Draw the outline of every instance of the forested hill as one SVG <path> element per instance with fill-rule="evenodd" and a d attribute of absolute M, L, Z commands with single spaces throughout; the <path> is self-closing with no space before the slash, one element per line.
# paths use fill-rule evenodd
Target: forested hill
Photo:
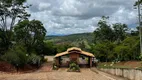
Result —
<path fill-rule="evenodd" d="M 46 40 L 51 41 L 55 43 L 60 43 L 69 42 L 73 43 L 71 42 L 79 42 L 84 40 L 88 42 L 93 42 L 93 33 L 77 33 L 79 34 L 74 34 L 62 36 L 46 36 Z"/>

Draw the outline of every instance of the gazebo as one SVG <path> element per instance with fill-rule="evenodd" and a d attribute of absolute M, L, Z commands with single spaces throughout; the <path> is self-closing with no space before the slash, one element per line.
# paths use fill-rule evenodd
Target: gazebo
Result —
<path fill-rule="evenodd" d="M 75 47 L 71 47 L 73 48 L 68 48 L 67 51 L 61 53 L 57 53 L 55 56 L 55 61 L 56 65 L 60 67 L 63 66 L 69 66 L 69 62 L 71 61 L 75 61 L 78 63 L 76 64 L 82 65 L 86 65 L 90 67 L 92 67 L 92 60 L 94 57 L 95 56 L 91 53 L 84 51 L 79 48 Z M 64 58 L 64 62 L 63 59 L 62 58 Z"/>

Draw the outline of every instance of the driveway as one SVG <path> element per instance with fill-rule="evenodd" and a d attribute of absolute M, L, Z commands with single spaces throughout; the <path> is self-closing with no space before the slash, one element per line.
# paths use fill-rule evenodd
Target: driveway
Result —
<path fill-rule="evenodd" d="M 125 79 L 124 79 L 110 75 L 99 71 L 95 71 L 95 72 L 88 68 L 81 68 L 81 72 L 67 72 L 67 68 L 61 68 L 57 71 L 43 72 L 25 73 L 27 74 L 8 74 L 0 73 L 0 80 L 127 80 Z"/>

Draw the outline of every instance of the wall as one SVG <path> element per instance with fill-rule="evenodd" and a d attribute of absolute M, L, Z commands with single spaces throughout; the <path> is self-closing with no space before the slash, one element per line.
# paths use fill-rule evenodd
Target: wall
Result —
<path fill-rule="evenodd" d="M 77 63 L 79 63 L 78 58 L 79 58 L 79 54 L 77 53 L 71 53 L 70 56 L 70 60 L 77 61 Z"/>
<path fill-rule="evenodd" d="M 60 66 L 63 67 L 68 67 L 69 65 L 70 60 L 68 56 L 63 56 L 62 55 L 61 60 L 62 58 Z"/>
<path fill-rule="evenodd" d="M 120 76 L 127 78 L 131 80 L 142 80 L 142 70 L 128 69 L 106 69 L 102 68 L 99 70 L 101 70 L 108 73 L 115 75 Z"/>

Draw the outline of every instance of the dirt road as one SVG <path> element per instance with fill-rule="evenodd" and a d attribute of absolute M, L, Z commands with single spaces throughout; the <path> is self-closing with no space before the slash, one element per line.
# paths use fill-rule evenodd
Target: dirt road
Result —
<path fill-rule="evenodd" d="M 36 72 L 32 73 L 20 74 L 4 74 L 0 73 L 0 80 L 126 80 L 118 77 L 117 77 L 101 72 L 99 72 L 97 73 L 88 68 L 83 68 L 82 67 L 81 72 L 67 72 L 67 68 L 62 68 L 57 71 L 45 72 Z"/>
<path fill-rule="evenodd" d="M 11 74 L 1 73 L 0 71 L 0 80 L 127 80 L 119 77 L 116 77 L 106 73 L 102 72 L 99 71 L 94 68 L 81 68 L 81 72 L 67 72 L 67 68 L 60 68 L 59 70 L 55 71 L 51 70 L 52 66 L 51 67 L 52 63 L 49 63 L 52 62 L 54 57 L 52 56 L 45 56 L 47 57 L 49 62 L 46 64 L 42 65 L 44 66 L 42 67 L 38 70 L 34 72 L 30 73 L 18 74 Z"/>

